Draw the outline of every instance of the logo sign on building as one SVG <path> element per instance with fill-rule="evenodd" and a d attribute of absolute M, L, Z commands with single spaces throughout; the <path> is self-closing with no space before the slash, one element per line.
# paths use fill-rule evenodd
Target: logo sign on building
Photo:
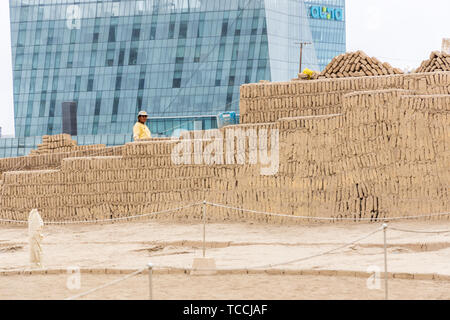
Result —
<path fill-rule="evenodd" d="M 335 8 L 320 6 L 311 6 L 310 9 L 310 13 L 312 18 L 316 19 L 331 20 L 339 21 L 343 21 L 343 9 L 341 8 Z"/>

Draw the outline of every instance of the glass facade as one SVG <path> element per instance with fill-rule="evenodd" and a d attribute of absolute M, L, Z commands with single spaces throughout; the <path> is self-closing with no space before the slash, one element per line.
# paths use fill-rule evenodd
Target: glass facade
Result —
<path fill-rule="evenodd" d="M 87 141 L 83 136 L 116 135 L 115 145 L 131 141 L 131 133 L 138 110 L 146 110 L 150 116 L 149 128 L 155 136 L 169 136 L 177 129 L 207 129 L 216 127 L 216 116 L 222 112 L 239 112 L 239 89 L 241 84 L 262 80 L 285 81 L 295 77 L 298 71 L 299 55 L 298 42 L 305 41 L 314 43 L 303 50 L 303 66 L 316 70 L 323 68 L 335 55 L 345 52 L 345 21 L 317 19 L 311 14 L 311 7 L 322 6 L 345 9 L 345 0 L 324 0 L 316 2 L 306 2 L 301 0 L 82 0 L 10 0 L 10 9 L 14 88 L 15 138 L 32 138 L 44 135 L 62 133 L 62 102 L 77 101 L 78 142 Z"/>
<path fill-rule="evenodd" d="M 346 52 L 345 0 L 334 0 L 322 1 L 317 1 L 307 2 L 309 23 L 312 36 L 312 42 L 315 48 L 316 55 L 319 66 L 319 70 L 323 70 L 336 55 Z"/>

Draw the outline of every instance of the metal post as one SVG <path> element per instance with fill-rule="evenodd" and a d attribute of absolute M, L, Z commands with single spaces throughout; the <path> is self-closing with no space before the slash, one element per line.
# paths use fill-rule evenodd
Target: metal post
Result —
<path fill-rule="evenodd" d="M 149 281 L 149 300 L 153 300 L 152 279 L 152 275 L 153 265 L 152 263 L 148 263 L 148 267 Z"/>
<path fill-rule="evenodd" d="M 388 300 L 388 280 L 387 261 L 387 245 L 386 234 L 388 225 L 385 223 L 383 224 L 384 240 L 384 259 L 385 277 L 385 300 Z"/>
<path fill-rule="evenodd" d="M 312 44 L 309 42 L 297 42 L 295 43 L 300 45 L 300 53 L 299 70 L 299 74 L 302 73 L 302 60 L 303 46 L 306 45 Z"/>
<path fill-rule="evenodd" d="M 302 55 L 303 47 L 303 43 L 300 43 L 300 56 L 299 69 L 299 73 L 302 73 Z"/>
<path fill-rule="evenodd" d="M 204 200 L 203 203 L 203 258 L 205 258 L 206 244 L 205 245 L 206 233 L 206 200 Z"/>

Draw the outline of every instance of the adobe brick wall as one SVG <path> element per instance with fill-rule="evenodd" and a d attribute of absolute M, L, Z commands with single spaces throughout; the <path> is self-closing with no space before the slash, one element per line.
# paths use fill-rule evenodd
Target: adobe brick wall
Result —
<path fill-rule="evenodd" d="M 0 218 L 26 220 L 31 209 L 37 207 L 46 221 L 72 221 L 97 220 L 127 216 L 173 208 L 203 200 L 237 207 L 300 216 L 341 218 L 384 218 L 427 214 L 449 211 L 450 154 L 449 150 L 450 72 L 438 72 L 431 74 L 417 74 L 280 83 L 267 83 L 244 85 L 241 89 L 241 125 L 220 129 L 223 135 L 230 128 L 262 130 L 278 129 L 280 133 L 280 168 L 275 176 L 261 176 L 260 165 L 241 164 L 194 164 L 194 154 L 190 165 L 175 165 L 170 157 L 176 142 L 159 139 L 129 143 L 117 149 L 97 148 L 103 154 L 93 156 L 71 157 L 69 153 L 53 153 L 0 161 L 2 176 L 0 203 Z M 211 220 L 239 221 L 252 219 L 267 222 L 304 222 L 208 206 L 208 215 Z M 201 207 L 193 207 L 182 211 L 155 217 L 176 220 L 201 219 Z M 25 159 L 31 168 L 46 168 L 54 170 L 9 171 L 8 165 L 12 166 Z M 197 139 L 191 143 L 199 143 L 203 149 L 211 142 Z M 249 147 L 247 142 L 244 156 L 248 159 Z"/>

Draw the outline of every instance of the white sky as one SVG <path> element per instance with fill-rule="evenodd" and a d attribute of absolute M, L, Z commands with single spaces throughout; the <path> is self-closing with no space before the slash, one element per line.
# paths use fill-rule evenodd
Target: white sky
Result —
<path fill-rule="evenodd" d="M 346 0 L 347 44 L 347 51 L 362 50 L 370 56 L 374 56 L 382 61 L 386 61 L 395 67 L 412 69 L 418 67 L 423 60 L 427 59 L 430 53 L 435 50 L 440 50 L 443 38 L 450 38 L 450 0 Z M 14 122 L 11 51 L 9 12 L 9 0 L 0 0 L 0 7 L 0 123 L 3 135 L 14 135 Z"/>

